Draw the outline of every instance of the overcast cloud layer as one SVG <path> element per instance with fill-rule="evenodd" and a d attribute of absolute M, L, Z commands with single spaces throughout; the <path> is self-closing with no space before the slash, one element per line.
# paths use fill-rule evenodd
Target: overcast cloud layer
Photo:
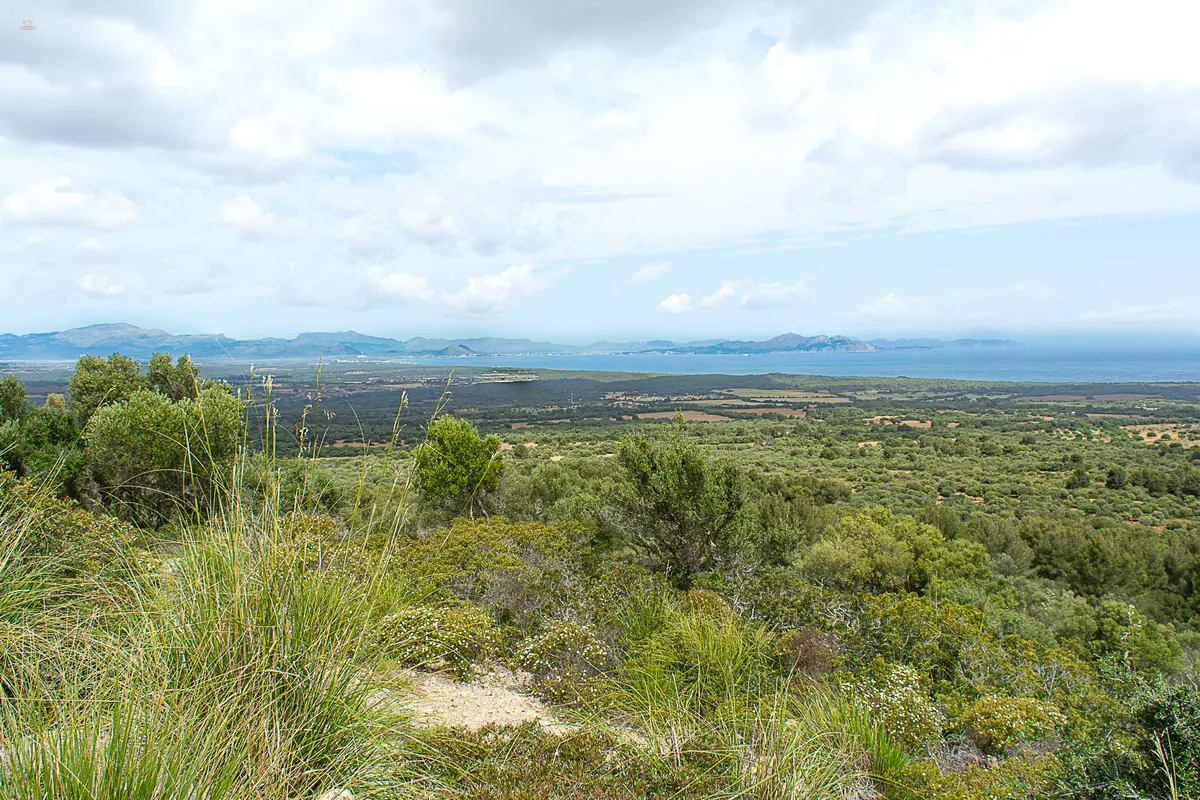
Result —
<path fill-rule="evenodd" d="M 432 0 L 308 2 L 112 0 L 104 3 L 39 1 L 33 20 L 0 18 L 0 332 L 25 332 L 107 321 L 244 336 L 349 328 L 388 335 L 510 333 L 583 340 L 611 335 L 767 335 L 782 332 L 859 334 L 988 330 L 1186 329 L 1200 318 L 1200 59 L 1194 54 L 1200 7 L 1194 0 L 981 0 L 972 3 L 886 0 Z"/>

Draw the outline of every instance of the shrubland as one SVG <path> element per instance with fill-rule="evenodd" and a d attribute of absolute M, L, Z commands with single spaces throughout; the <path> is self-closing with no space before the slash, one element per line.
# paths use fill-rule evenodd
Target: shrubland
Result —
<path fill-rule="evenodd" d="M 272 439 L 287 431 L 267 383 L 237 389 L 200 380 L 190 361 L 157 356 L 147 367 L 119 357 L 81 360 L 67 394 L 31 407 L 18 381 L 0 381 L 0 796 L 51 798 L 315 798 L 334 788 L 377 798 L 1183 798 L 1200 796 L 1199 539 L 1187 449 L 1081 438 L 1014 419 L 942 415 L 960 426 L 878 431 L 866 446 L 861 411 L 837 409 L 812 418 L 562 429 L 525 449 L 440 410 L 406 446 L 398 422 L 386 446 L 352 458 L 328 458 L 316 433 L 319 399 L 295 423 L 297 446 L 284 457 Z M 407 712 L 413 671 L 438 671 L 465 682 L 500 666 L 512 669 L 570 725 L 555 731 L 534 724 L 466 730 L 422 725 Z"/>

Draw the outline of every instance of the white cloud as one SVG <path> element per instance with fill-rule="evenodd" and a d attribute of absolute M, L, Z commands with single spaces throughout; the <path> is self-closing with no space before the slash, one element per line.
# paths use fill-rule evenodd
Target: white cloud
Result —
<path fill-rule="evenodd" d="M 799 280 L 790 284 L 776 283 L 760 283 L 743 294 L 740 304 L 742 308 L 751 309 L 768 309 L 794 307 L 807 292 L 804 280 Z"/>
<path fill-rule="evenodd" d="M 110 252 L 116 248 L 113 244 L 99 240 L 95 237 L 88 237 L 78 242 L 76 249 L 80 251 L 100 254 Z"/>
<path fill-rule="evenodd" d="M 386 299 L 405 304 L 431 301 L 434 297 L 434 292 L 426 277 L 403 272 L 384 272 L 372 271 L 366 277 L 367 290 L 369 294 L 368 305 L 374 305 L 379 300 Z"/>
<path fill-rule="evenodd" d="M 134 205 L 121 194 L 108 191 L 71 191 L 72 179 L 62 178 L 34 183 L 23 190 L 9 194 L 0 201 L 0 221 L 33 225 L 111 228 L 133 222 L 138 216 Z"/>
<path fill-rule="evenodd" d="M 264 211 L 253 199 L 243 194 L 223 202 L 220 208 L 219 217 L 222 222 L 244 229 L 259 229 L 271 224 L 273 220 L 273 215 Z"/>
<path fill-rule="evenodd" d="M 632 278 L 633 283 L 638 284 L 646 284 L 654 281 L 668 274 L 671 270 L 671 264 L 667 262 L 659 262 L 645 265 L 636 271 Z"/>
<path fill-rule="evenodd" d="M 77 288 L 88 297 L 100 299 L 113 297 L 122 293 L 125 287 L 121 283 L 116 283 L 106 274 L 96 271 L 91 271 L 81 276 L 77 282 Z"/>
<path fill-rule="evenodd" d="M 670 314 L 680 314 L 688 312 L 692 309 L 692 297 L 688 294 L 672 294 L 659 303 L 658 308 L 661 311 Z"/>
<path fill-rule="evenodd" d="M 923 303 L 915 299 L 899 295 L 895 292 L 889 292 L 884 295 L 859 307 L 858 313 L 863 316 L 884 320 L 897 320 L 909 318 L 920 312 L 923 308 Z"/>
<path fill-rule="evenodd" d="M 545 284 L 542 276 L 538 275 L 531 264 L 513 265 L 498 274 L 488 274 L 471 277 L 459 291 L 452 294 L 442 294 L 443 305 L 453 311 L 480 315 L 494 313 L 505 310 L 518 301 L 542 289 Z"/>
<path fill-rule="evenodd" d="M 546 305 L 547 317 L 607 326 L 636 266 L 667 259 L 703 287 L 732 275 L 785 283 L 783 292 L 748 289 L 712 306 L 762 308 L 795 304 L 799 294 L 779 264 L 748 250 L 804 247 L 828 234 L 990 229 L 1002 236 L 1024 222 L 1185 219 L 1200 212 L 1199 60 L 1194 53 L 1200 6 L 1193 0 L 983 0 L 967 4 L 889 0 L 561 2 L 550 15 L 536 0 L 450 0 L 214 3 L 178 2 L 67 3 L 49 35 L 7 35 L 0 73 L 0 224 L 29 227 L 131 228 L 120 237 L 123 282 L 154 287 L 165 256 L 177 255 L 191 278 L 201 279 L 204 262 L 222 261 L 229 316 L 241 320 L 240 303 L 270 295 L 281 263 L 319 264 L 328 275 L 358 275 L 363 264 L 402 263 L 410 273 L 454 277 L 456 290 L 429 312 L 488 307 L 468 281 L 494 282 L 500 264 L 627 264 L 607 296 L 577 312 L 565 302 Z M 26 300 L 94 267 L 95 250 L 72 248 L 73 235 L 31 247 L 21 260 Z M 332 282 L 312 297 L 333 311 L 356 309 L 361 281 Z M 1058 287 L 1079 280 L 1084 267 L 1064 263 L 1045 281 Z M 1123 299 L 1119 280 L 1109 280 L 1084 309 Z M 862 265 L 863 287 L 889 282 L 891 265 Z M 747 272 L 726 272 L 706 254 L 735 252 Z M 235 230 L 278 230 L 271 243 L 209 225 L 224 220 Z M 172 307 L 196 326 L 212 311 L 180 302 Z M 1160 266 L 1156 277 L 1169 286 L 1187 267 Z M 1054 324 L 1063 317 L 1046 302 L 1035 313 Z M 864 300 L 840 296 L 837 305 L 851 310 Z M 7 248 L 23 237 L 6 230 Z"/>
<path fill-rule="evenodd" d="M 725 281 L 719 289 L 701 300 L 701 306 L 705 308 L 713 308 L 725 300 L 734 296 L 737 289 L 738 283 L 734 281 Z"/>

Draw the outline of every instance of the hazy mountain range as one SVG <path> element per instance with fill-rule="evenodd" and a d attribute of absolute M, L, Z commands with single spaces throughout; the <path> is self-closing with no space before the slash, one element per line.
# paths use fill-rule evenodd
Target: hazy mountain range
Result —
<path fill-rule="evenodd" d="M 292 338 L 233 339 L 222 334 L 177 335 L 126 324 L 99 324 L 65 331 L 24 335 L 0 334 L 0 359 L 21 360 L 48 360 L 73 359 L 85 354 L 106 356 L 115 352 L 144 359 L 156 352 L 187 353 L 197 360 L 228 358 L 276 359 L 366 355 L 389 356 L 420 356 L 558 354 L 671 353 L 740 354 L 779 352 L 873 352 L 880 349 L 952 347 L 990 347 L 1018 345 L 1011 341 L 959 339 L 948 342 L 934 339 L 860 340 L 844 336 L 801 336 L 792 332 L 763 341 L 715 339 L 679 343 L 665 340 L 618 342 L 601 341 L 584 347 L 523 339 L 484 337 L 455 339 L 416 337 L 406 340 L 372 336 L 354 332 L 307 332 Z"/>

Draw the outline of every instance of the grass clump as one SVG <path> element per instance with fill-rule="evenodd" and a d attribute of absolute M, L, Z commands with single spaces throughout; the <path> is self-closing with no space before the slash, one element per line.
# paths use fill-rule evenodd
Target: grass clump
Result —
<path fill-rule="evenodd" d="M 310 568 L 277 538 L 273 520 L 224 515 L 208 526 L 190 531 L 155 580 L 120 585 L 105 616 L 98 617 L 85 594 L 69 595 L 51 580 L 52 570 L 14 569 L 26 521 L 39 515 L 9 506 L 4 515 L 4 559 L 0 561 L 0 615 L 5 623 L 2 634 L 6 701 L 0 701 L 0 739 L 5 767 L 0 772 L 0 797 L 62 798 L 286 798 L 314 796 L 333 784 L 381 789 L 406 783 L 403 739 L 394 734 L 404 723 L 372 700 L 378 688 L 370 679 L 364 643 L 376 605 L 387 603 L 365 587 Z"/>

